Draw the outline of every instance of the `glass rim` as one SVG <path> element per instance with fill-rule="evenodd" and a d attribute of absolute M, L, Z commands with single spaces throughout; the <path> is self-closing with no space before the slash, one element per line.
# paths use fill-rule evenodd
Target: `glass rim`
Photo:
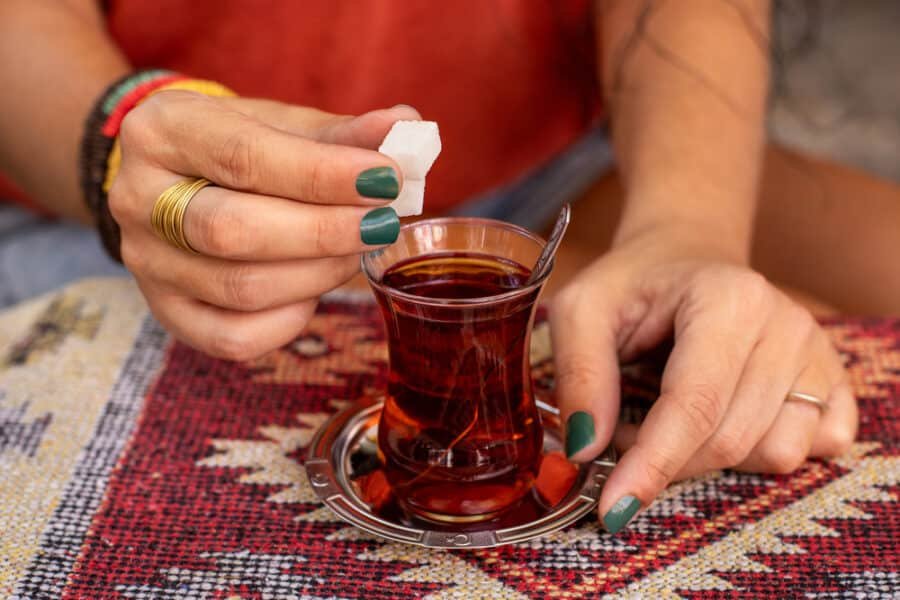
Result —
<path fill-rule="evenodd" d="M 469 307 L 497 303 L 515 299 L 538 289 L 545 283 L 553 269 L 554 260 L 544 274 L 529 285 L 498 294 L 473 298 L 437 298 L 421 296 L 402 291 L 383 284 L 372 276 L 367 266 L 367 261 L 383 252 L 385 248 L 363 253 L 361 257 L 361 269 L 371 286 L 389 296 L 414 303 L 438 307 Z M 495 219 L 480 217 L 451 216 L 447 217 L 437 217 L 410 222 L 401 226 L 400 233 L 422 226 L 433 225 L 479 225 L 508 230 L 537 243 L 542 251 L 547 242 L 542 237 L 527 229 L 515 224 Z"/>

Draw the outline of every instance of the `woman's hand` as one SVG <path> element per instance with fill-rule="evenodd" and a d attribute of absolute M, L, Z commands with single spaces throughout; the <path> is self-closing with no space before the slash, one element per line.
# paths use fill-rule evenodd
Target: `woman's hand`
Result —
<path fill-rule="evenodd" d="M 375 210 L 395 198 L 401 185 L 399 168 L 392 160 L 374 150 L 397 119 L 419 119 L 416 111 L 404 105 L 351 118 L 268 101 L 234 98 L 213 98 L 182 91 L 165 91 L 151 97 L 126 116 L 119 135 L 124 159 L 109 196 L 109 208 L 121 228 L 123 261 L 133 273 L 154 314 L 177 338 L 211 355 L 236 360 L 250 359 L 287 343 L 301 331 L 313 313 L 318 296 L 350 279 L 359 269 L 359 253 L 395 241 L 400 223 L 392 209 Z M 159 239 L 152 231 L 150 217 L 155 201 L 164 190 L 185 177 L 204 177 L 216 184 L 197 193 L 185 214 L 184 229 L 187 241 L 199 254 L 186 253 Z"/>
<path fill-rule="evenodd" d="M 854 439 L 858 421 L 857 408 L 839 355 L 811 315 L 754 272 L 718 247 L 687 242 L 702 237 L 693 231 L 666 226 L 619 241 L 610 252 L 595 262 L 553 300 L 551 312 L 559 401 L 567 427 L 567 451 L 576 461 L 594 458 L 612 439 L 625 451 L 604 487 L 599 508 L 605 527 L 613 533 L 624 527 L 640 507 L 646 507 L 671 481 L 722 468 L 779 473 L 794 471 L 809 456 L 821 457 L 842 454 Z M 675 344 L 663 374 L 660 395 L 641 426 L 616 425 L 620 401 L 619 366 L 671 336 Z M 829 404 L 824 412 L 811 403 L 784 400 L 791 391 L 814 395 Z"/>

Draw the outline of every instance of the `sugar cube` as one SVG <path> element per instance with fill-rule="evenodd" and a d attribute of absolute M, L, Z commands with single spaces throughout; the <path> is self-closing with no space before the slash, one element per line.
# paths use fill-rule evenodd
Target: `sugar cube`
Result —
<path fill-rule="evenodd" d="M 396 121 L 379 148 L 380 152 L 394 159 L 400 167 L 404 181 L 399 195 L 390 205 L 401 217 L 421 214 L 423 210 L 425 183 L 426 176 L 441 150 L 441 143 L 437 123 L 428 121 Z"/>
<path fill-rule="evenodd" d="M 390 205 L 395 211 L 399 217 L 403 217 L 422 214 L 424 202 L 425 179 L 412 179 L 406 178 L 403 183 L 402 187 L 398 196 Z"/>
<path fill-rule="evenodd" d="M 398 163 L 406 178 L 417 179 L 424 179 L 442 149 L 437 123 L 430 121 L 396 121 L 379 148 L 379 152 L 391 157 Z"/>

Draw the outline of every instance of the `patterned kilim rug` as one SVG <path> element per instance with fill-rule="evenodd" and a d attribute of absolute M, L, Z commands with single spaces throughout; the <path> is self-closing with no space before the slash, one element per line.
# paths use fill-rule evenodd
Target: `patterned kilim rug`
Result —
<path fill-rule="evenodd" d="M 900 320 L 848 320 L 829 323 L 829 331 L 846 356 L 862 407 L 861 438 L 850 453 L 836 461 L 812 461 L 791 476 L 773 477 L 721 472 L 675 486 L 616 538 L 600 532 L 593 517 L 546 539 L 485 551 L 431 551 L 377 539 L 345 524 L 316 502 L 303 472 L 302 457 L 315 429 L 335 410 L 383 383 L 385 354 L 379 317 L 372 305 L 359 302 L 324 302 L 306 334 L 292 345 L 259 361 L 239 365 L 211 359 L 173 342 L 151 318 L 134 287 L 125 281 L 90 281 L 0 314 L 0 596 L 16 598 L 247 598 L 593 598 L 607 594 L 628 597 L 866 597 L 897 598 L 900 579 Z M 647 402 L 658 374 L 651 368 L 626 375 L 625 388 L 630 402 Z M 535 336 L 534 359 L 541 378 L 548 374 L 547 331 L 542 325 Z"/>

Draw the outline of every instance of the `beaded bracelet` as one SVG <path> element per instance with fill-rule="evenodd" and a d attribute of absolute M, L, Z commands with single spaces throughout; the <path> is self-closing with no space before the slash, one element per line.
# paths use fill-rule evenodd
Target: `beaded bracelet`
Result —
<path fill-rule="evenodd" d="M 86 204 L 93 216 L 105 251 L 115 260 L 121 262 L 120 244 L 121 240 L 120 229 L 108 209 L 108 193 L 118 172 L 121 161 L 121 151 L 118 136 L 121 124 L 126 114 L 151 95 L 166 90 L 177 89 L 193 91 L 212 96 L 235 96 L 231 90 L 215 82 L 188 78 L 183 75 L 165 70 L 155 69 L 135 72 L 125 76 L 111 84 L 97 101 L 86 121 L 80 149 L 80 177 L 82 190 Z"/>

